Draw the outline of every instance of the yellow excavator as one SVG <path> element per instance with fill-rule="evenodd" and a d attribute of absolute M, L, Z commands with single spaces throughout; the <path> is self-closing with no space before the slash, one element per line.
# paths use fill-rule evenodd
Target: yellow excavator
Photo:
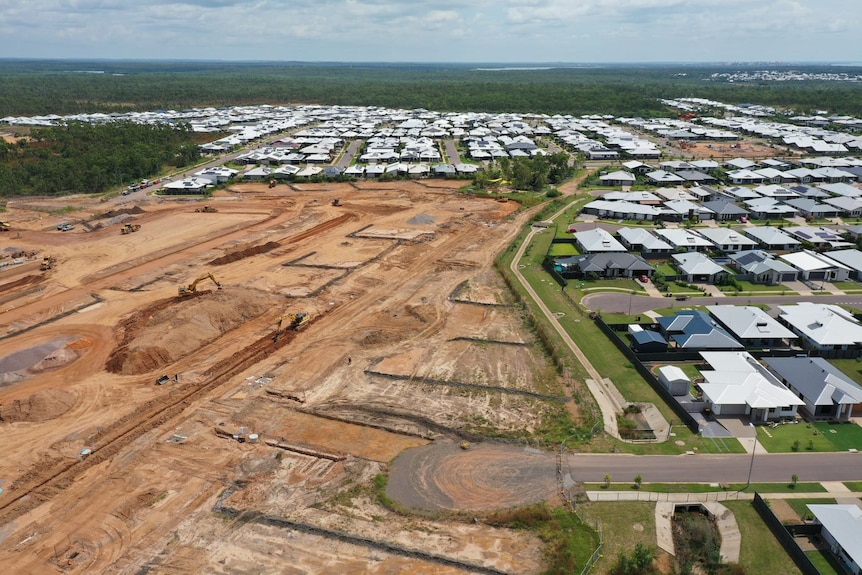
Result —
<path fill-rule="evenodd" d="M 275 334 L 274 341 L 278 341 L 283 330 L 283 328 L 296 331 L 301 329 L 309 323 L 310 319 L 310 314 L 303 312 L 296 313 L 286 313 L 279 317 Z"/>
<path fill-rule="evenodd" d="M 206 279 L 210 279 L 216 285 L 218 289 L 221 289 L 221 285 L 211 273 L 207 273 L 196 278 L 192 283 L 187 286 L 180 286 L 178 289 L 178 296 L 188 296 L 197 293 L 197 287 L 200 282 Z"/>

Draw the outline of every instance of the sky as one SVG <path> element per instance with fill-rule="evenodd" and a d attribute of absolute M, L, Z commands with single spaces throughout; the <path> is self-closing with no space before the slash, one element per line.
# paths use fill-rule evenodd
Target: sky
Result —
<path fill-rule="evenodd" d="M 577 63 L 618 62 L 858 62 L 862 56 L 862 35 L 857 28 L 862 19 L 862 2 L 856 0 L 295 0 L 0 0 L 0 58 L 251 60 L 322 62 L 481 62 L 518 63 L 560 62 Z"/>

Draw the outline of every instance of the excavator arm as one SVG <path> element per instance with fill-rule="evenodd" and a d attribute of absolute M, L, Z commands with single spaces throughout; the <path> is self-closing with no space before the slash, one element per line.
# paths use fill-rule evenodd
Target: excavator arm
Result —
<path fill-rule="evenodd" d="M 286 313 L 279 317 L 274 340 L 277 342 L 287 322 L 286 328 L 292 330 L 298 330 L 307 325 L 310 320 L 310 315 L 305 312 L 300 312 L 296 313 Z"/>
<path fill-rule="evenodd" d="M 211 273 L 209 273 L 200 276 L 187 286 L 180 286 L 178 290 L 178 295 L 181 296 L 191 295 L 197 292 L 197 287 L 200 282 L 204 280 L 209 279 L 216 285 L 218 289 L 221 289 L 221 285 Z"/>

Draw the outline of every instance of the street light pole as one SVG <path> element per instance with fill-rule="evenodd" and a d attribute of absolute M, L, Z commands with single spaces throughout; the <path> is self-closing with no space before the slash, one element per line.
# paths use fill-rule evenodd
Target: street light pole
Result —
<path fill-rule="evenodd" d="M 753 423 L 748 424 L 755 430 L 754 443 L 752 449 L 752 454 L 746 487 L 747 490 L 750 487 L 753 468 L 756 449 L 758 441 L 757 440 L 756 429 Z"/>

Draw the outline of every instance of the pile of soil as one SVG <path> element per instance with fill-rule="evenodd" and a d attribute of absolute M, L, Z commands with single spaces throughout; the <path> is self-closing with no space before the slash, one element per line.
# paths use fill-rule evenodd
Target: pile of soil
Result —
<path fill-rule="evenodd" d="M 70 347 L 73 342 L 69 342 L 67 337 L 49 341 L 24 349 L 19 350 L 7 356 L 0 359 L 0 386 L 7 385 L 20 381 L 34 374 L 40 373 L 62 367 L 76 360 L 81 354 L 80 347 Z"/>
<path fill-rule="evenodd" d="M 133 207 L 124 208 L 116 210 L 112 210 L 96 216 L 94 219 L 103 219 L 114 218 L 120 216 L 147 213 L 143 209 L 138 206 L 131 206 Z"/>
<path fill-rule="evenodd" d="M 435 219 L 433 216 L 423 213 L 417 215 L 410 219 L 407 223 L 411 225 L 429 225 L 435 223 Z"/>
<path fill-rule="evenodd" d="M 108 372 L 132 375 L 148 373 L 170 364 L 210 343 L 226 332 L 236 328 L 262 314 L 278 303 L 275 297 L 255 290 L 242 288 L 230 288 L 213 292 L 202 292 L 192 297 L 163 300 L 133 315 L 118 327 L 122 331 L 121 344 L 111 353 L 106 365 Z"/>
<path fill-rule="evenodd" d="M 55 389 L 53 390 L 45 390 L 35 393 L 24 399 L 17 399 L 7 404 L 0 405 L 0 422 L 38 422 L 53 419 L 62 415 L 72 408 L 76 399 L 75 394 L 69 391 Z"/>
<path fill-rule="evenodd" d="M 238 261 L 244 258 L 269 252 L 277 248 L 281 247 L 281 243 L 271 241 L 266 243 L 250 247 L 235 251 L 214 259 L 209 262 L 210 265 L 222 265 Z"/>

